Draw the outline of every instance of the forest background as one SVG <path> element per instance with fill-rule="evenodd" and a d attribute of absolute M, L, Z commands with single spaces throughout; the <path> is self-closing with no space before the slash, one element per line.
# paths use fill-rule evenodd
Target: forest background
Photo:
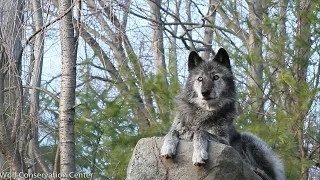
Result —
<path fill-rule="evenodd" d="M 16 0 L 10 1 L 0 0 L 0 171 L 23 172 L 27 173 L 80 172 L 92 174 L 92 179 L 124 179 L 126 175 L 126 168 L 136 142 L 142 137 L 162 136 L 166 133 L 174 117 L 174 97 L 182 88 L 187 76 L 187 57 L 190 50 L 197 50 L 204 59 L 211 59 L 218 48 L 224 47 L 230 55 L 237 84 L 238 98 L 237 106 L 239 114 L 236 125 L 239 131 L 250 131 L 263 139 L 279 154 L 285 165 L 287 179 L 297 180 L 318 179 L 320 171 L 320 115 L 319 87 L 320 67 L 320 1 L 300 0 L 236 0 L 230 1 L 208 0 L 74 0 Z"/>

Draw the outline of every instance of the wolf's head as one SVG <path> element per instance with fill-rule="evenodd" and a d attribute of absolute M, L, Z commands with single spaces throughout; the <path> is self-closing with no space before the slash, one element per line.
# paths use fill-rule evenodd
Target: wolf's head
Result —
<path fill-rule="evenodd" d="M 233 103 L 234 105 L 236 95 L 235 88 L 234 79 L 230 63 L 229 57 L 226 51 L 222 47 L 211 61 L 204 61 L 194 50 L 189 54 L 188 65 L 189 75 L 185 90 L 187 94 L 189 102 L 197 104 L 200 107 L 206 110 L 211 111 L 219 109 L 224 106 Z"/>

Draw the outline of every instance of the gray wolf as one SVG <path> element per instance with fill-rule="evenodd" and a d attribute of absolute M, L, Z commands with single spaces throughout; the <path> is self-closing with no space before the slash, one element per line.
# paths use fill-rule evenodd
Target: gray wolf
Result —
<path fill-rule="evenodd" d="M 250 133 L 240 133 L 235 130 L 234 122 L 237 116 L 236 105 L 236 88 L 228 54 L 222 47 L 211 61 L 204 61 L 194 50 L 189 54 L 188 61 L 188 68 L 189 74 L 184 88 L 180 94 L 178 94 L 175 101 L 176 105 L 176 114 L 172 125 L 169 131 L 165 137 L 164 143 L 161 150 L 162 157 L 171 158 L 175 155 L 177 146 L 180 138 L 193 141 L 193 152 L 192 161 L 194 165 L 198 166 L 205 163 L 208 158 L 207 147 L 209 141 L 216 141 L 234 147 L 240 154 L 243 158 L 245 162 L 249 164 L 252 169 L 265 180 L 285 180 L 283 165 L 278 157 L 266 143 L 259 138 Z"/>

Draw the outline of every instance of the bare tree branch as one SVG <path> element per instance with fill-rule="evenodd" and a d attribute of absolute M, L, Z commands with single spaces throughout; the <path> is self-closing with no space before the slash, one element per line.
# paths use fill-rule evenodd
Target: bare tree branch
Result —
<path fill-rule="evenodd" d="M 39 33 L 43 31 L 50 26 L 55 23 L 62 19 L 63 17 L 69 13 L 79 0 L 75 0 L 77 1 L 74 1 L 70 7 L 62 14 L 57 17 L 57 18 L 45 25 L 40 29 L 35 32 L 27 39 L 25 43 L 22 47 L 22 49 L 19 56 L 20 58 L 18 59 L 21 59 L 23 52 L 25 48 L 35 36 Z M 21 63 L 20 61 L 18 65 L 21 65 Z"/>

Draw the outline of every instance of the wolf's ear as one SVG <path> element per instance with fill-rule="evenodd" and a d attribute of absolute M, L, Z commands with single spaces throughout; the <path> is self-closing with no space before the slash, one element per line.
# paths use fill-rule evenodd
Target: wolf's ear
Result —
<path fill-rule="evenodd" d="M 203 62 L 204 60 L 200 57 L 196 51 L 191 51 L 188 58 L 188 69 L 189 71 L 193 69 Z"/>
<path fill-rule="evenodd" d="M 225 49 L 221 48 L 220 48 L 217 53 L 213 60 L 214 61 L 226 67 L 231 71 L 231 68 L 229 56 Z"/>

